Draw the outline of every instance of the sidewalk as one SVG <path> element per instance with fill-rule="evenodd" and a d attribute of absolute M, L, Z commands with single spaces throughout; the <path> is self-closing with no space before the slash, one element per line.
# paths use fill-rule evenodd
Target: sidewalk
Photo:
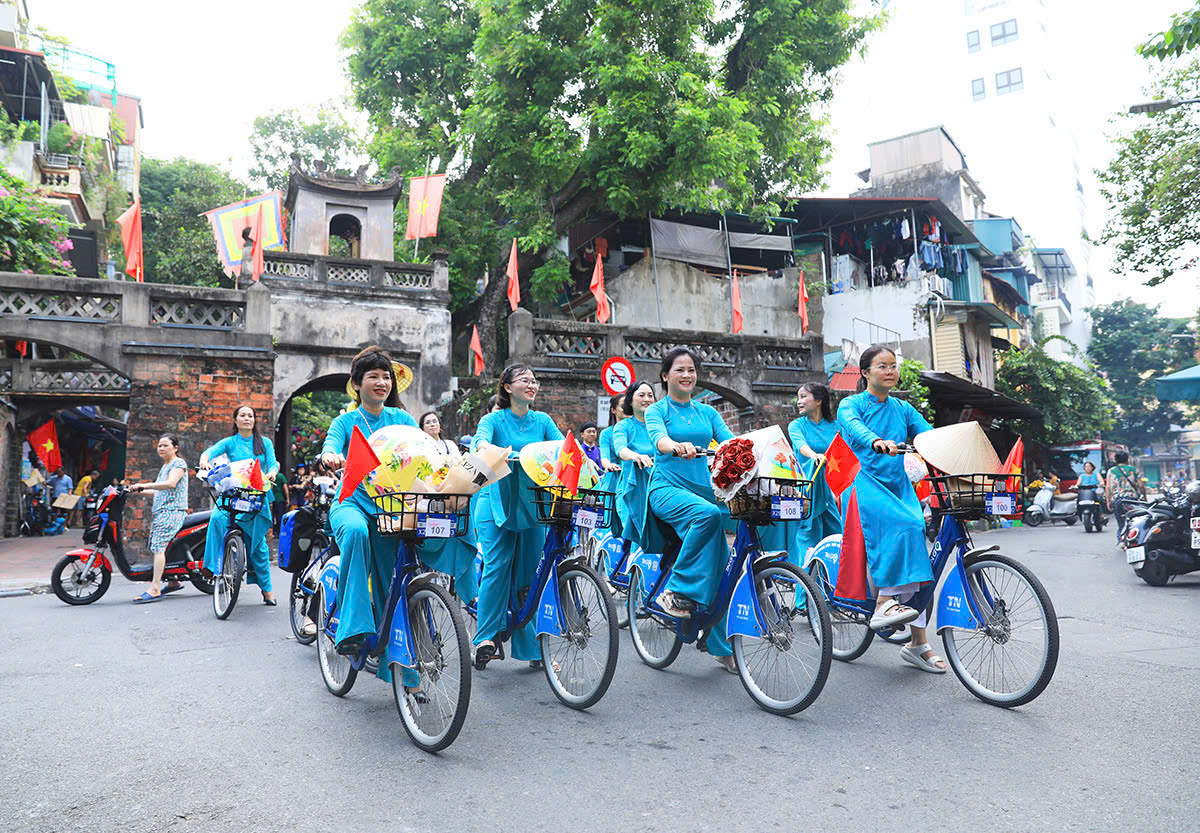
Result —
<path fill-rule="evenodd" d="M 67 551 L 82 546 L 82 530 L 72 529 L 60 535 L 43 537 L 0 538 L 0 592 L 49 587 L 51 569 Z"/>

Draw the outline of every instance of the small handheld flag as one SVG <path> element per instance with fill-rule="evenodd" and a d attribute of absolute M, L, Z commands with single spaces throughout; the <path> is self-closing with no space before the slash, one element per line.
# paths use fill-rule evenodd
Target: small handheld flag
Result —
<path fill-rule="evenodd" d="M 380 465 L 380 460 L 359 428 L 354 425 L 352 432 L 338 500 L 342 501 L 352 493 L 366 476 Z"/>
<path fill-rule="evenodd" d="M 248 484 L 250 489 L 261 491 L 265 489 L 265 483 L 262 469 L 258 459 L 254 459 L 248 477 Z"/>
<path fill-rule="evenodd" d="M 834 595 L 839 598 L 854 600 L 865 600 L 870 598 L 867 577 L 867 566 L 865 540 L 862 529 L 856 490 L 851 490 L 847 503 L 841 550 L 838 566 L 838 575 Z"/>
<path fill-rule="evenodd" d="M 830 489 L 839 499 L 844 491 L 850 486 L 860 469 L 860 464 L 854 453 L 841 437 L 839 432 L 834 438 L 825 454 L 825 478 Z"/>
<path fill-rule="evenodd" d="M 550 479 L 551 483 L 558 483 L 565 487 L 568 493 L 574 496 L 578 491 L 578 483 L 582 468 L 582 451 L 574 437 L 573 432 L 569 430 L 563 442 Z"/>

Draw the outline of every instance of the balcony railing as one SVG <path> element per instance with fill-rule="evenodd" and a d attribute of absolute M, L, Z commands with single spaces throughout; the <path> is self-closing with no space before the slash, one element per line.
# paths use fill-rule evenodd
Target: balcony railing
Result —
<path fill-rule="evenodd" d="M 417 264 L 331 257 L 299 253 L 276 251 L 264 253 L 265 266 L 264 277 L 292 282 L 304 282 L 351 288 L 367 288 L 418 294 L 423 292 L 448 291 L 448 268 L 445 261 L 436 261 L 432 264 Z"/>

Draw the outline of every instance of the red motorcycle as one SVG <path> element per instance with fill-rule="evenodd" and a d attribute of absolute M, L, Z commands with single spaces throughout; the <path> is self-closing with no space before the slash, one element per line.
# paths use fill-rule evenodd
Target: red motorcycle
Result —
<path fill-rule="evenodd" d="M 100 599 L 109 588 L 114 565 L 129 581 L 148 582 L 152 579 L 153 565 L 150 560 L 131 564 L 122 543 L 121 522 L 129 490 L 123 487 L 110 487 L 103 496 L 83 535 L 84 547 L 68 551 L 52 570 L 51 585 L 58 598 L 69 605 L 86 605 Z M 211 510 L 186 515 L 181 527 L 167 547 L 164 581 L 188 579 L 198 590 L 211 595 L 214 589 L 213 583 L 204 579 L 202 573 L 206 534 Z"/>

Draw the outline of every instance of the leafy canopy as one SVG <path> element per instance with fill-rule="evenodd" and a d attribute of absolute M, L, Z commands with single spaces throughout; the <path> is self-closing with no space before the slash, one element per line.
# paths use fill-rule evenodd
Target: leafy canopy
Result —
<path fill-rule="evenodd" d="M 1042 412 L 1043 418 L 1039 422 L 1019 421 L 1017 428 L 1019 433 L 1047 445 L 1063 443 L 1096 437 L 1111 427 L 1114 405 L 1103 378 L 1091 366 L 1085 369 L 1068 362 L 1056 360 L 1045 351 L 1045 344 L 1052 340 L 1062 340 L 1077 352 L 1077 348 L 1069 341 L 1059 336 L 1054 336 L 1024 350 L 1011 348 L 998 355 L 996 389 L 1000 392 L 1028 403 Z"/>
<path fill-rule="evenodd" d="M 1200 3 L 1196 3 L 1192 8 L 1172 16 L 1170 25 L 1165 31 L 1157 33 L 1137 48 L 1138 53 L 1149 58 L 1157 58 L 1161 60 L 1178 57 L 1200 45 Z"/>
<path fill-rule="evenodd" d="M 48 203 L 38 198 L 39 194 L 23 180 L 0 168 L 0 271 L 50 275 L 74 275 L 75 271 L 70 262 L 68 253 L 74 245 L 68 238 L 68 224 L 65 218 Z M 0 147 L 0 158 L 4 151 Z"/>
<path fill-rule="evenodd" d="M 250 141 L 251 150 L 255 161 L 249 171 L 250 178 L 257 182 L 265 181 L 268 189 L 285 189 L 288 180 L 291 154 L 297 152 L 309 170 L 316 159 L 324 159 L 332 172 L 349 175 L 366 160 L 361 139 L 345 113 L 331 105 L 319 107 L 311 120 L 296 109 L 283 110 L 255 118 Z"/>

